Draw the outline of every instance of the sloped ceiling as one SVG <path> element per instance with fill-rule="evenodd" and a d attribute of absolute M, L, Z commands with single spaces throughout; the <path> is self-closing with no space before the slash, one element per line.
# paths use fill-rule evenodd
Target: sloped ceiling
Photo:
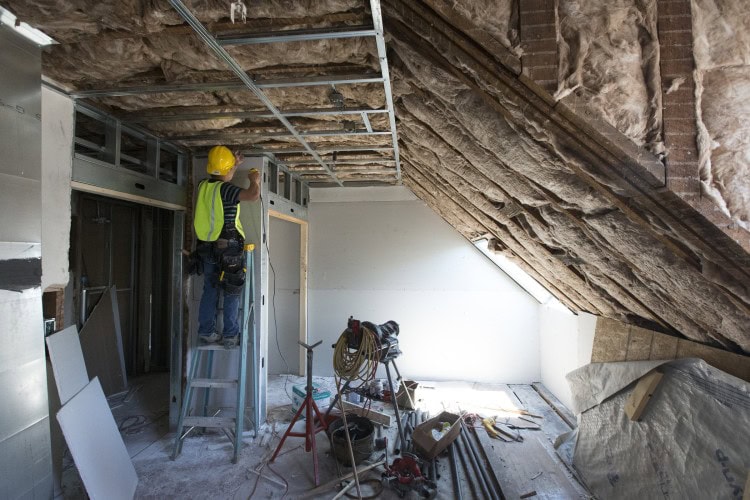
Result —
<path fill-rule="evenodd" d="M 560 84 L 555 98 L 522 75 L 512 1 L 478 0 L 462 2 L 382 0 L 396 112 L 404 183 L 470 241 L 487 237 L 495 249 L 513 259 L 571 309 L 652 326 L 730 350 L 750 352 L 750 255 L 665 186 L 660 90 L 652 74 L 659 71 L 653 2 L 635 2 L 624 17 L 610 18 L 604 27 L 620 26 L 603 49 L 608 57 L 591 53 L 593 44 L 576 44 L 581 12 L 594 16 L 610 3 L 561 1 Z M 166 2 L 19 1 L 5 0 L 6 8 L 63 43 L 47 51 L 44 60 L 45 75 L 70 89 L 225 80 L 233 78 L 194 36 Z M 246 71 L 260 79 L 377 71 L 377 52 L 372 38 L 355 38 L 234 47 L 230 51 Z M 248 24 L 234 25 L 228 22 L 228 2 L 196 1 L 191 8 L 214 33 L 364 25 L 369 19 L 369 1 L 292 1 L 250 1 Z M 247 91 L 223 90 L 99 98 L 97 104 L 136 121 L 139 114 L 261 110 L 254 96 Z M 235 146 L 274 147 L 292 143 L 279 138 L 260 138 L 249 143 L 242 135 L 283 129 L 273 120 L 223 119 L 146 123 L 162 137 L 217 129 L 236 134 Z M 329 87 L 271 89 L 267 93 L 280 108 L 328 106 Z M 340 174 L 347 182 L 394 183 L 393 166 L 377 160 Z M 382 85 L 337 85 L 348 106 L 384 106 Z M 294 124 L 309 131 L 343 126 L 337 117 L 295 119 Z M 385 137 L 335 139 L 336 144 L 388 145 Z M 601 64 L 620 70 L 621 78 L 602 78 Z M 373 119 L 373 128 L 387 128 L 386 114 Z M 611 55 L 623 46 L 629 66 Z M 325 175 L 307 172 L 310 182 L 326 182 Z M 332 138 L 310 140 L 316 148 L 333 142 Z M 212 141 L 189 143 L 198 152 Z M 641 57 L 633 67 L 631 54 Z"/>

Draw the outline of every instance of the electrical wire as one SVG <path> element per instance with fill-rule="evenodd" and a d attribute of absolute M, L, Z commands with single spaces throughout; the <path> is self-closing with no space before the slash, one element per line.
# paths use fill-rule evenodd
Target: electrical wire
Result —
<path fill-rule="evenodd" d="M 350 349 L 348 336 L 346 330 L 341 334 L 334 348 L 333 363 L 334 371 L 338 378 L 350 383 L 350 387 L 353 382 L 360 382 L 355 388 L 366 386 L 375 376 L 379 361 L 378 356 L 380 344 L 376 334 L 367 327 L 361 326 L 362 337 L 357 349 Z"/>
<path fill-rule="evenodd" d="M 271 303 L 273 314 L 275 334 L 275 341 L 279 355 L 284 363 L 286 371 L 284 387 L 284 391 L 290 400 L 294 399 L 289 393 L 287 388 L 290 374 L 291 372 L 289 365 L 281 350 L 280 346 L 278 330 L 277 316 L 275 304 L 276 290 L 276 273 L 271 260 L 271 253 L 268 241 L 268 234 L 265 224 L 265 216 L 263 208 L 263 199 L 262 194 L 259 194 L 261 205 L 261 235 L 256 234 L 259 241 L 263 242 L 267 251 L 269 266 L 273 275 L 273 289 Z"/>

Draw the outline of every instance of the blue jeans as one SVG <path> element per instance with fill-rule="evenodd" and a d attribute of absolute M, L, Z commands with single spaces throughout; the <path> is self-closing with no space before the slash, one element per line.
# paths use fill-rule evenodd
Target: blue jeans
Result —
<path fill-rule="evenodd" d="M 203 258 L 204 286 L 199 308 L 199 322 L 198 335 L 208 336 L 216 331 L 216 318 L 220 287 L 219 280 L 219 264 L 209 259 Z M 240 328 L 238 316 L 239 305 L 242 294 L 233 295 L 224 293 L 223 312 L 223 337 L 234 337 L 238 335 Z"/>

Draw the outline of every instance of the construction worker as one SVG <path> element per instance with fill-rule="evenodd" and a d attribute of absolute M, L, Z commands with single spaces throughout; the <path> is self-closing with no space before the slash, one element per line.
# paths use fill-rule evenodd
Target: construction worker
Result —
<path fill-rule="evenodd" d="M 246 190 L 230 183 L 239 165 L 244 159 L 240 154 L 233 153 L 225 146 L 215 146 L 208 153 L 207 173 L 211 176 L 200 182 L 194 213 L 194 226 L 198 242 L 196 250 L 204 276 L 204 285 L 199 310 L 199 341 L 204 344 L 223 342 L 225 348 L 232 348 L 238 344 L 240 328 L 238 313 L 241 294 L 245 280 L 244 233 L 240 220 L 240 201 L 257 201 L 260 195 L 260 174 L 254 168 L 247 174 L 251 184 Z M 216 332 L 216 317 L 220 288 L 223 292 L 223 334 Z"/>

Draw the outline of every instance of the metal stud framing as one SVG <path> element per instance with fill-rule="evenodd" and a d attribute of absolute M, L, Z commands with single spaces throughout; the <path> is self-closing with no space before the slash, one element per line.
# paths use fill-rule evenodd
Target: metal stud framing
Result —
<path fill-rule="evenodd" d="M 69 94 L 72 98 L 114 97 L 160 93 L 193 92 L 201 92 L 225 90 L 240 90 L 246 88 L 245 80 L 253 81 L 247 73 L 237 67 L 243 76 L 238 75 L 243 82 L 229 81 L 198 83 L 168 84 L 164 85 L 154 84 L 138 86 L 126 86 L 109 88 L 74 91 Z M 330 75 L 280 79 L 267 79 L 253 82 L 254 87 L 258 89 L 299 87 L 308 86 L 323 86 L 351 84 L 382 83 L 383 77 L 379 74 L 349 74 L 345 75 Z M 217 43 L 217 47 L 226 53 L 222 47 Z M 209 34 L 207 35 L 216 43 L 215 39 Z"/>
<path fill-rule="evenodd" d="M 112 97 L 158 93 L 197 92 L 250 89 L 269 111 L 203 112 L 179 112 L 157 114 L 153 112 L 129 113 L 122 118 L 133 123 L 144 123 L 231 118 L 248 119 L 277 118 L 290 133 L 258 133 L 251 136 L 233 135 L 227 131 L 169 137 L 173 140 L 188 141 L 214 141 L 242 139 L 294 137 L 303 147 L 298 149 L 253 148 L 249 153 L 307 154 L 311 156 L 337 184 L 343 185 L 318 153 L 354 151 L 392 151 L 397 184 L 402 182 L 398 140 L 385 44 L 380 0 L 370 0 L 372 25 L 319 28 L 257 33 L 230 34 L 213 37 L 181 0 L 170 0 L 171 4 L 203 41 L 233 71 L 240 81 L 129 86 L 75 91 L 69 94 L 74 98 Z M 296 78 L 255 80 L 242 69 L 236 61 L 223 47 L 228 46 L 341 39 L 355 37 L 375 37 L 381 73 L 329 75 Z M 261 89 L 310 86 L 325 86 L 383 83 L 386 107 L 380 109 L 358 108 L 315 108 L 283 111 L 276 108 Z M 324 115 L 359 115 L 365 130 L 346 129 L 302 132 L 297 130 L 286 118 L 293 117 L 312 117 Z M 303 137 L 354 135 L 390 135 L 391 146 L 322 146 L 314 149 Z M 389 131 L 374 130 L 370 121 L 370 113 L 388 113 Z"/>
<path fill-rule="evenodd" d="M 343 184 L 330 169 L 328 166 L 297 131 L 293 125 L 280 112 L 265 94 L 246 73 L 236 61 L 217 41 L 200 22 L 180 0 L 170 0 L 171 4 L 193 29 L 198 35 L 229 67 L 242 81 L 290 132 L 298 141 L 316 160 L 333 179 L 342 187 Z"/>

